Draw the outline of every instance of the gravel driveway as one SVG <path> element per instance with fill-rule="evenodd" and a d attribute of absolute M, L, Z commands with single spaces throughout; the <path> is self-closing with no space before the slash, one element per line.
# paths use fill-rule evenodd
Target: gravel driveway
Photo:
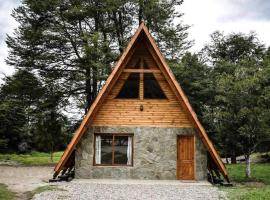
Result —
<path fill-rule="evenodd" d="M 54 184 L 64 191 L 50 191 L 44 192 L 34 196 L 34 200 L 49 200 L 47 199 L 56 200 L 60 199 L 75 200 L 130 200 L 174 200 L 178 199 L 185 200 L 209 200 L 226 199 L 226 195 L 215 187 L 206 182 L 199 182 L 193 183 L 174 181 L 163 181 L 129 180 L 85 180 L 74 180 L 68 183 L 64 182 Z"/>
<path fill-rule="evenodd" d="M 83 200 L 137 200 L 171 200 L 175 199 L 188 200 L 210 200 L 225 199 L 226 195 L 207 182 L 195 182 L 163 181 L 135 180 L 108 180 L 102 179 L 98 180 L 92 179 L 76 179 L 70 182 L 54 183 L 50 185 L 56 185 L 63 191 L 49 191 L 38 194 L 34 196 L 35 200 Z M 17 192 L 17 199 L 27 199 L 25 192 L 30 191 L 40 186 L 48 185 L 47 180 L 52 177 L 53 167 L 39 166 L 30 167 L 16 166 L 18 167 L 10 166 L 0 166 L 0 183 L 4 183 L 8 185 L 11 190 Z"/>

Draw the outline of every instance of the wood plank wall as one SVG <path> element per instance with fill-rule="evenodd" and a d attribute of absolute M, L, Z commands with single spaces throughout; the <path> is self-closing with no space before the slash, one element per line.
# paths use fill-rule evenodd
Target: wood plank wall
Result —
<path fill-rule="evenodd" d="M 154 75 L 168 99 L 161 100 L 155 99 L 115 99 L 115 97 L 119 92 L 125 81 L 128 77 L 129 73 L 125 73 L 123 72 L 100 108 L 95 117 L 93 121 L 92 126 L 138 126 L 161 127 L 192 127 L 192 125 L 186 114 L 177 99 L 164 77 L 162 73 L 155 73 Z M 142 46 L 137 48 L 133 57 L 126 67 L 131 68 L 134 64 L 138 63 L 138 60 L 142 58 L 147 64 L 150 69 L 158 69 L 157 65 L 154 60 L 151 56 L 147 49 Z M 139 111 L 141 106 L 143 106 L 143 111 Z"/>

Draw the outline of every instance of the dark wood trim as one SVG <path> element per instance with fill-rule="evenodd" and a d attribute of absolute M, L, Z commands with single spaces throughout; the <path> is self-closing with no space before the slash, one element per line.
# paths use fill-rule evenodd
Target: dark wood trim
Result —
<path fill-rule="evenodd" d="M 114 163 L 114 159 L 115 155 L 114 157 L 115 151 L 115 136 L 113 133 L 112 137 L 113 135 L 112 146 L 112 165 L 116 165 Z"/>
<path fill-rule="evenodd" d="M 107 167 L 114 166 L 118 166 L 129 167 L 133 167 L 134 150 L 134 133 L 94 133 L 93 138 L 93 166 L 109 166 Z M 114 164 L 114 137 L 116 136 L 123 136 L 132 137 L 132 156 L 131 165 L 118 164 Z M 95 161 L 95 156 L 96 150 L 95 152 L 96 146 L 96 136 L 101 136 L 99 135 L 103 136 L 110 135 L 108 136 L 113 136 L 112 147 L 112 164 L 96 164 Z"/>

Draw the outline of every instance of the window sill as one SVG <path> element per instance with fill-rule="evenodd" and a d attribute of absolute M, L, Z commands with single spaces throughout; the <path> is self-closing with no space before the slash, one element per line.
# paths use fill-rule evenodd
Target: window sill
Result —
<path fill-rule="evenodd" d="M 120 168 L 125 167 L 133 167 L 133 165 L 99 165 L 93 164 L 93 167 L 109 167 L 111 168 L 122 167 Z"/>

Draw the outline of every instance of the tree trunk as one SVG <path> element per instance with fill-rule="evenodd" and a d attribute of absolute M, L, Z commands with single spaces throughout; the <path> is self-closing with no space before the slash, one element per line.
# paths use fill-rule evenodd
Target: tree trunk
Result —
<path fill-rule="evenodd" d="M 138 19 L 139 25 L 140 25 L 143 19 L 143 1 L 141 0 L 139 2 L 139 8 Z"/>
<path fill-rule="evenodd" d="M 237 162 L 236 157 L 237 156 L 233 155 L 231 157 L 231 164 L 236 164 Z"/>
<path fill-rule="evenodd" d="M 117 13 L 115 10 L 112 14 L 115 27 L 117 40 L 118 40 L 119 49 L 120 53 L 123 53 L 123 39 L 122 34 L 124 33 L 121 33 L 122 21 L 118 20 L 117 17 Z M 120 17 L 119 13 L 118 16 Z"/>
<path fill-rule="evenodd" d="M 50 152 L 50 158 L 52 164 L 53 161 L 53 151 Z"/>
<path fill-rule="evenodd" d="M 85 112 L 86 114 L 92 102 L 92 95 L 91 82 L 90 71 L 90 67 L 86 69 L 85 75 L 86 79 L 85 78 L 86 94 L 86 100 L 87 104 L 85 108 Z"/>
<path fill-rule="evenodd" d="M 53 158 L 54 146 L 54 141 L 57 134 L 57 132 L 55 128 L 55 124 L 56 118 L 54 110 L 54 108 L 52 108 L 50 115 L 51 119 L 50 126 L 51 131 L 50 129 L 51 135 L 51 141 L 50 156 L 51 162 L 53 162 Z M 52 131 L 54 132 L 51 132 Z"/>
<path fill-rule="evenodd" d="M 92 91 L 91 104 L 92 104 L 94 100 L 97 95 L 97 91 L 98 79 L 97 69 L 94 65 L 92 68 L 93 73 L 92 71 L 92 86 L 93 90 Z"/>
<path fill-rule="evenodd" d="M 251 168 L 250 155 L 247 155 L 246 158 L 246 177 L 249 178 L 251 177 Z"/>
<path fill-rule="evenodd" d="M 87 104 L 85 108 L 85 114 L 86 114 L 93 102 L 97 94 L 97 90 L 98 76 L 97 68 L 93 65 L 92 66 L 90 61 L 91 61 L 95 63 L 97 62 L 98 58 L 92 55 L 90 55 L 86 53 L 86 57 L 87 63 L 83 63 L 89 66 L 86 68 L 85 75 L 86 79 L 85 82 L 86 90 L 85 88 L 86 94 L 86 100 Z M 94 19 L 95 27 L 94 26 L 95 33 L 98 33 L 99 29 L 99 13 L 97 12 L 96 11 Z M 86 39 L 83 39 L 84 44 L 89 47 L 88 42 Z M 80 29 L 82 34 L 84 34 L 83 31 L 81 24 L 80 25 Z M 98 46 L 95 41 L 94 46 L 94 47 L 96 50 Z M 98 2 L 96 2 L 95 6 L 98 7 Z"/>

